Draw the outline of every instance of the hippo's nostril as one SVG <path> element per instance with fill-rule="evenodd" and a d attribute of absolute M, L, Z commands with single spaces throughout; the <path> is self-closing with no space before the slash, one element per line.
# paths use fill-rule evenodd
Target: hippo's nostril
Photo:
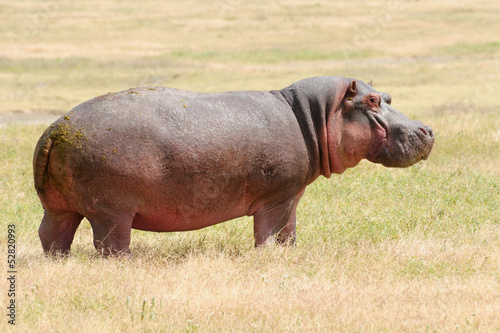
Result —
<path fill-rule="evenodd" d="M 428 132 L 430 137 L 433 137 L 433 132 L 431 127 L 427 126 Z"/>
<path fill-rule="evenodd" d="M 432 129 L 428 126 L 424 126 L 426 127 L 419 127 L 419 129 L 423 134 L 427 136 L 427 135 L 432 138 L 433 137 L 433 133 Z"/>

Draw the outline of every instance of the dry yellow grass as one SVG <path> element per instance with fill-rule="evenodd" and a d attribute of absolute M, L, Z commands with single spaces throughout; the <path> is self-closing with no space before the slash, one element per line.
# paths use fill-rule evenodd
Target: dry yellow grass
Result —
<path fill-rule="evenodd" d="M 500 29 L 500 2 L 492 0 L 476 1 L 332 1 L 207 1 L 71 1 L 4 1 L 1 5 L 0 66 L 0 132 L 0 224 L 6 235 L 8 223 L 17 226 L 17 326 L 12 327 L 6 323 L 7 279 L 0 283 L 1 331 L 46 332 L 270 332 L 391 331 L 500 332 L 500 112 L 500 45 L 497 34 Z M 298 209 L 298 245 L 292 249 L 270 247 L 257 251 L 252 248 L 252 221 L 248 217 L 195 232 L 166 234 L 133 231 L 131 248 L 134 260 L 105 260 L 94 257 L 90 225 L 85 221 L 77 232 L 71 258 L 53 261 L 43 256 L 36 230 L 43 213 L 33 189 L 30 162 L 35 143 L 48 124 L 1 124 L 18 109 L 28 117 L 48 110 L 57 115 L 94 96 L 139 85 L 163 85 L 205 92 L 244 89 L 275 89 L 313 75 L 340 75 L 375 81 L 375 87 L 391 92 L 396 108 L 433 126 L 438 140 L 428 162 L 403 170 L 389 170 L 366 162 L 340 176 L 320 180 L 309 187 Z M 6 237 L 0 237 L 0 257 L 7 261 Z"/>
<path fill-rule="evenodd" d="M 275 248 L 248 252 L 240 256 L 233 256 L 213 250 L 172 261 L 157 256 L 154 249 L 130 261 L 90 259 L 84 256 L 56 262 L 41 257 L 39 253 L 24 253 L 21 295 L 20 327 L 37 327 L 42 332 L 58 332 L 70 329 L 92 333 L 98 326 L 100 332 L 165 331 L 211 332 L 228 331 L 304 332 L 389 330 L 394 331 L 436 330 L 441 331 L 493 331 L 498 329 L 498 274 L 492 273 L 491 268 L 499 269 L 498 250 L 475 245 L 455 247 L 444 240 L 428 241 L 401 239 L 376 246 L 362 243 L 355 248 L 323 248 L 307 245 L 292 250 Z M 460 265 L 464 262 L 472 262 L 469 272 L 461 272 Z M 438 267 L 443 260 L 451 263 L 449 268 Z"/>

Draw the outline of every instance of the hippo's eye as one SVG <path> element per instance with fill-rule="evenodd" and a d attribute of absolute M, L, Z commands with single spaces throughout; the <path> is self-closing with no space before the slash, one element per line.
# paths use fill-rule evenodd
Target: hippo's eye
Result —
<path fill-rule="evenodd" d="M 380 105 L 380 101 L 381 101 L 379 96 L 373 95 L 371 95 L 369 99 L 370 104 L 379 105 Z"/>

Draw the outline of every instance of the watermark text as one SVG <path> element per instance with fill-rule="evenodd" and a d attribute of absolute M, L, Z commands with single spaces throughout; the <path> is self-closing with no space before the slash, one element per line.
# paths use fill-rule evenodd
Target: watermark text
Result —
<path fill-rule="evenodd" d="M 7 252 L 7 268 L 8 266 L 7 275 L 7 289 L 8 303 L 6 307 L 7 309 L 7 322 L 12 325 L 15 325 L 16 317 L 16 277 L 17 273 L 16 264 L 16 227 L 13 223 L 8 225 L 7 244 L 8 247 Z"/>

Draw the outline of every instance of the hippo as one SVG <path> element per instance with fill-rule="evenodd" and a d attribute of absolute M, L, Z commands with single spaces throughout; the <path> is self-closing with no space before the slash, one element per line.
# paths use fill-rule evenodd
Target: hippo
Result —
<path fill-rule="evenodd" d="M 84 216 L 92 226 L 94 246 L 103 256 L 129 254 L 131 229 L 161 232 L 188 231 L 202 228 L 243 216 L 253 216 L 255 247 L 271 243 L 294 244 L 296 239 L 296 209 L 306 187 L 321 175 L 328 178 L 358 164 L 363 159 L 389 167 L 407 167 L 428 157 L 435 141 L 432 129 L 418 121 L 411 120 L 391 106 L 391 95 L 376 91 L 371 85 L 356 79 L 332 76 L 302 79 L 281 90 L 263 91 L 235 91 L 219 93 L 199 93 L 163 87 L 140 87 L 96 97 L 79 105 L 50 125 L 38 141 L 33 158 L 34 184 L 44 210 L 39 233 L 44 252 L 48 255 L 68 255 L 76 231 Z"/>

